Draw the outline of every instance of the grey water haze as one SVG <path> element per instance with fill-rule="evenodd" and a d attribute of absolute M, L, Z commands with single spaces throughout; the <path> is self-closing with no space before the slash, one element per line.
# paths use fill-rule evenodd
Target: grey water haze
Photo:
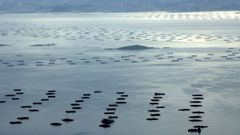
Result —
<path fill-rule="evenodd" d="M 226 11 L 233 10 L 240 11 L 240 0 L 36 0 L 0 0 L 0 13 L 23 13 L 46 12 L 135 12 L 158 11 L 182 12 L 202 11 Z"/>
<path fill-rule="evenodd" d="M 240 131 L 240 52 L 240 23 L 239 2 L 231 0 L 174 0 L 170 1 L 156 0 L 126 0 L 120 1 L 98 0 L 41 0 L 37 1 L 29 0 L 0 0 L 0 13 L 15 13 L 13 14 L 0 14 L 0 135 L 139 135 L 188 135 L 238 135 Z"/>

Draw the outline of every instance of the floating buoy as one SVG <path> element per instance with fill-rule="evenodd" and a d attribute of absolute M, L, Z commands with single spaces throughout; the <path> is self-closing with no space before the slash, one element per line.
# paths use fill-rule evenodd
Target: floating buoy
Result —
<path fill-rule="evenodd" d="M 102 124 L 100 125 L 99 126 L 99 127 L 106 128 L 112 127 L 110 125 L 106 124 Z"/>
<path fill-rule="evenodd" d="M 30 112 L 39 112 L 39 110 L 37 109 L 29 109 Z"/>
<path fill-rule="evenodd" d="M 9 123 L 14 125 L 17 124 L 22 124 L 22 122 L 20 121 L 10 121 Z"/>
<path fill-rule="evenodd" d="M 161 108 L 165 108 L 165 106 L 156 106 L 156 108 L 160 109 Z"/>
<path fill-rule="evenodd" d="M 117 98 L 117 100 L 125 100 L 125 98 Z"/>
<path fill-rule="evenodd" d="M 48 90 L 48 92 L 53 93 L 57 92 L 55 91 L 57 90 Z"/>
<path fill-rule="evenodd" d="M 125 94 L 125 92 L 117 92 L 117 94 Z"/>
<path fill-rule="evenodd" d="M 62 119 L 62 121 L 66 122 L 70 122 L 75 121 L 73 119 L 65 118 L 66 119 Z"/>
<path fill-rule="evenodd" d="M 57 96 L 48 96 L 48 98 L 55 98 Z"/>
<path fill-rule="evenodd" d="M 94 93 L 102 93 L 102 91 L 94 91 Z"/>
<path fill-rule="evenodd" d="M 75 100 L 75 102 L 84 102 L 84 100 Z"/>
<path fill-rule="evenodd" d="M 189 118 L 198 119 L 198 118 L 202 118 L 202 116 L 197 115 L 195 116 L 189 116 Z"/>
<path fill-rule="evenodd" d="M 6 101 L 2 100 L 0 100 L 0 103 L 6 103 Z"/>
<path fill-rule="evenodd" d="M 40 102 L 33 102 L 34 105 L 42 105 L 42 103 Z"/>
<path fill-rule="evenodd" d="M 33 106 L 27 105 L 25 106 L 21 106 L 21 108 L 31 108 Z"/>
<path fill-rule="evenodd" d="M 72 110 L 70 111 L 64 111 L 67 113 L 76 113 L 76 111 Z"/>
<path fill-rule="evenodd" d="M 18 120 L 29 120 L 29 117 L 17 117 Z"/>
<path fill-rule="evenodd" d="M 107 111 L 116 111 L 116 108 L 106 108 Z"/>
<path fill-rule="evenodd" d="M 190 103 L 203 103 L 200 101 L 190 101 Z"/>
<path fill-rule="evenodd" d="M 150 110 L 147 111 L 149 112 L 160 112 L 160 110 L 152 109 Z"/>
<path fill-rule="evenodd" d="M 21 91 L 21 89 L 13 89 L 13 91 L 17 92 Z"/>
<path fill-rule="evenodd" d="M 14 94 L 9 94 L 5 95 L 5 97 L 14 97 L 16 95 Z"/>
<path fill-rule="evenodd" d="M 52 123 L 49 125 L 56 126 L 61 126 L 63 124 L 59 123 Z"/>
<path fill-rule="evenodd" d="M 111 114 L 115 114 L 115 112 L 104 112 L 104 114 L 111 115 Z"/>
<path fill-rule="evenodd" d="M 77 110 L 82 109 L 82 107 L 72 107 L 72 109 Z"/>
<path fill-rule="evenodd" d="M 23 95 L 25 93 L 23 92 L 16 92 L 17 95 Z"/>
<path fill-rule="evenodd" d="M 114 102 L 117 104 L 124 104 L 128 103 L 123 101 L 121 102 Z"/>
<path fill-rule="evenodd" d="M 88 96 L 84 96 L 80 98 L 84 99 L 90 99 L 90 97 Z"/>
<path fill-rule="evenodd" d="M 198 119 L 191 119 L 188 121 L 193 122 L 202 122 L 202 120 Z"/>
<path fill-rule="evenodd" d="M 80 106 L 80 104 L 76 103 L 72 103 L 71 106 Z"/>
<path fill-rule="evenodd" d="M 202 107 L 202 105 L 190 105 L 190 107 Z"/>
<path fill-rule="evenodd" d="M 178 111 L 190 111 L 192 109 L 185 108 L 181 108 L 183 109 L 178 109 Z"/>
<path fill-rule="evenodd" d="M 114 123 L 114 120 L 110 119 L 103 119 L 100 121 L 104 124 L 110 124 Z"/>
<path fill-rule="evenodd" d="M 109 104 L 109 107 L 117 107 L 119 105 L 115 104 Z"/>
<path fill-rule="evenodd" d="M 117 119 L 119 117 L 117 116 L 108 116 L 109 119 Z"/>
<path fill-rule="evenodd" d="M 45 94 L 47 95 L 55 95 L 55 93 L 49 92 L 47 93 Z"/>
<path fill-rule="evenodd" d="M 156 102 L 151 102 L 148 104 L 153 105 L 158 105 L 160 103 Z"/>
<path fill-rule="evenodd" d="M 192 96 L 204 96 L 201 94 L 192 94 Z"/>
<path fill-rule="evenodd" d="M 165 93 L 163 93 L 155 92 L 154 95 L 156 96 L 165 95 Z"/>
<path fill-rule="evenodd" d="M 84 98 L 86 96 L 91 96 L 91 94 L 89 93 L 85 94 L 83 94 Z"/>
<path fill-rule="evenodd" d="M 208 128 L 208 126 L 199 125 L 195 125 L 197 126 L 194 126 L 194 128 L 199 128 L 203 129 L 204 128 Z"/>
<path fill-rule="evenodd" d="M 155 117 L 156 116 L 160 116 L 162 114 L 156 113 L 155 114 L 151 114 L 149 115 Z"/>
<path fill-rule="evenodd" d="M 205 98 L 201 97 L 193 97 L 194 100 L 203 100 Z"/>
<path fill-rule="evenodd" d="M 151 121 L 160 120 L 157 118 L 146 118 L 146 120 Z"/>
<path fill-rule="evenodd" d="M 49 99 L 41 99 L 41 101 L 49 101 Z"/>
<path fill-rule="evenodd" d="M 155 96 L 152 98 L 157 99 L 162 99 L 164 97 L 159 96 Z"/>
<path fill-rule="evenodd" d="M 151 99 L 152 102 L 157 102 L 161 100 L 158 99 Z"/>
<path fill-rule="evenodd" d="M 200 135 L 201 131 L 201 128 L 195 128 L 191 129 L 188 129 L 188 132 L 191 133 L 199 133 Z"/>
<path fill-rule="evenodd" d="M 191 113 L 196 114 L 204 114 L 206 112 L 200 111 L 194 111 Z"/>

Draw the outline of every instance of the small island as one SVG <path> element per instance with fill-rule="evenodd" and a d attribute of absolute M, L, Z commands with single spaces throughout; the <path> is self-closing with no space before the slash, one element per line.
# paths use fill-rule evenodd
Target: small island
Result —
<path fill-rule="evenodd" d="M 153 49 L 157 49 L 153 47 L 149 47 L 141 45 L 135 44 L 137 45 L 122 46 L 124 47 L 114 48 L 108 48 L 104 50 L 142 50 Z"/>

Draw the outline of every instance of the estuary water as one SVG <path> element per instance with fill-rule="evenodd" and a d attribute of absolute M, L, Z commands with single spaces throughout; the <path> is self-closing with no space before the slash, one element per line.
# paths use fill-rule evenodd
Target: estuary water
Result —
<path fill-rule="evenodd" d="M 0 135 L 50 135 L 54 134 L 63 135 L 155 135 L 163 134 L 168 135 L 198 134 L 200 130 L 193 130 L 200 128 L 201 134 L 208 135 L 238 135 L 240 131 L 240 37 L 240 13 L 235 11 L 223 12 L 170 13 L 165 12 L 131 13 L 61 13 L 55 14 L 51 13 L 25 14 L 0 14 Z M 101 127 L 103 118 L 109 118 L 115 121 L 106 128 Z M 74 121 L 70 122 L 62 121 L 65 117 Z M 132 47 L 132 49 L 120 49 L 120 47 Z M 52 123 L 59 123 L 58 127 Z"/>

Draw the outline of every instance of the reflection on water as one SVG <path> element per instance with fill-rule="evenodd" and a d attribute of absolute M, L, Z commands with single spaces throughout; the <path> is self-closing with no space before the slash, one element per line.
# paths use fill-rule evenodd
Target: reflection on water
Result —
<path fill-rule="evenodd" d="M 240 51 L 239 44 L 240 40 L 239 31 L 239 16 L 233 13 L 207 12 L 205 13 L 165 13 L 104 14 L 99 13 L 89 14 L 56 14 L 1 15 L 0 25 L 0 133 L 5 135 L 24 134 L 61 134 L 84 135 L 88 134 L 107 135 L 132 135 L 136 134 L 141 135 L 149 134 L 153 135 L 162 134 L 192 134 L 221 135 L 229 134 L 236 135 L 240 132 L 238 127 L 240 122 L 239 116 L 240 108 L 239 101 Z M 155 49 L 140 50 L 134 49 L 129 50 L 107 49 L 108 48 L 117 48 L 138 44 Z"/>

